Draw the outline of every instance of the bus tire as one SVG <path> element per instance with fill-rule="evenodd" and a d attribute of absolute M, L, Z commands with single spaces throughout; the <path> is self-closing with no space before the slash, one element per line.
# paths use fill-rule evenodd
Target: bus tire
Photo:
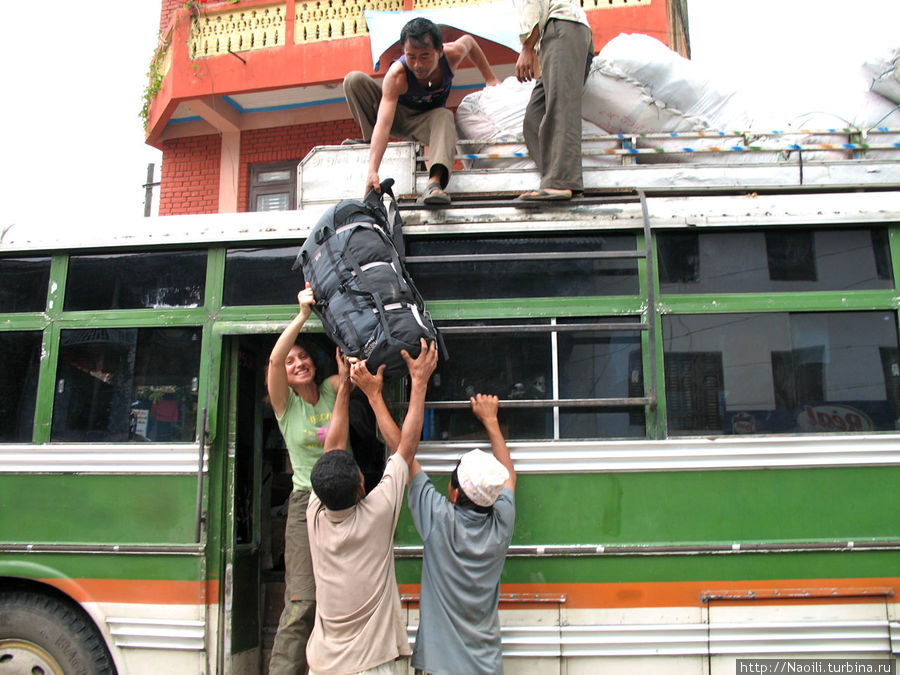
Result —
<path fill-rule="evenodd" d="M 0 592 L 0 673 L 9 667 L 13 673 L 43 672 L 47 675 L 54 673 L 96 675 L 115 675 L 116 669 L 97 629 L 81 611 L 71 604 L 48 595 L 30 592 Z"/>

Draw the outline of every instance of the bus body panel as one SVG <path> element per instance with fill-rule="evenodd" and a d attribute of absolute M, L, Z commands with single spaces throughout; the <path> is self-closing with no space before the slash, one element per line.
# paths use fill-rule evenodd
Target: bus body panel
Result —
<path fill-rule="evenodd" d="M 446 210 L 420 209 L 401 199 L 410 268 L 451 348 L 440 382 L 432 382 L 419 460 L 442 492 L 457 456 L 485 441 L 465 425 L 467 386 L 488 376 L 503 383 L 501 417 L 518 473 L 516 529 L 500 584 L 505 672 L 522 674 L 607 672 L 734 673 L 738 657 L 894 658 L 900 653 L 900 414 L 900 348 L 897 291 L 900 272 L 900 164 L 895 157 L 819 160 L 792 156 L 774 163 L 639 164 L 626 157 L 622 139 L 609 138 L 621 147 L 622 165 L 584 170 L 588 196 L 573 203 L 521 208 L 509 198 L 536 176 L 530 170 L 455 171 L 454 205 Z M 343 163 L 365 165 L 367 149 L 316 149 L 299 169 L 300 212 L 224 214 L 96 224 L 92 232 L 67 222 L 32 231 L 13 225 L 0 242 L 0 281 L 38 266 L 45 276 L 36 307 L 0 312 L 0 338 L 23 356 L 3 362 L 17 376 L 0 393 L 17 404 L 0 445 L 0 592 L 66 599 L 95 627 L 119 672 L 258 672 L 265 666 L 283 589 L 279 557 L 290 471 L 265 394 L 264 373 L 274 339 L 296 313 L 293 255 L 319 216 L 347 187 Z M 65 308 L 77 288 L 69 268 L 138 270 L 143 256 L 176 260 L 182 252 L 206 269 L 178 290 L 191 299 L 178 306 Z M 404 506 L 395 540 L 396 569 L 411 639 L 415 638 L 423 545 Z M 130 408 L 135 428 L 103 428 L 102 420 Z M 385 393 L 401 416 L 405 394 L 401 383 Z M 396 144 L 391 152 L 415 167 L 413 145 Z M 428 176 L 415 170 L 405 181 L 419 192 Z M 316 319 L 304 331 L 328 346 Z M 115 378 L 122 369 L 133 375 L 133 389 Z"/>

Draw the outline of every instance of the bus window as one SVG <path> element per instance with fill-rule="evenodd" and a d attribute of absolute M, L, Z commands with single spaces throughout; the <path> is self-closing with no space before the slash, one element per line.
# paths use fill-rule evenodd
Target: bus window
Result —
<path fill-rule="evenodd" d="M 0 442 L 31 442 L 34 417 L 42 335 L 40 331 L 16 331 L 14 332 L 0 332 Z"/>
<path fill-rule="evenodd" d="M 559 379 L 560 399 L 620 398 L 644 396 L 640 332 L 588 332 L 563 332 L 558 335 Z M 609 438 L 644 438 L 646 434 L 643 405 L 618 408 L 561 408 L 559 437 L 564 439 Z M 619 322 L 629 322 L 620 317 Z"/>
<path fill-rule="evenodd" d="M 46 307 L 48 286 L 50 271 L 50 257 L 31 257 L 27 258 L 0 258 L 0 313 L 23 312 L 39 312 L 44 311 Z"/>
<path fill-rule="evenodd" d="M 207 252 L 201 251 L 171 251 L 135 254 L 87 255 L 70 256 L 64 307 L 66 311 L 121 309 L 145 309 L 176 307 L 197 307 L 203 303 L 205 284 Z"/>
<path fill-rule="evenodd" d="M 466 299 L 492 299 L 530 297 L 580 297 L 600 295 L 632 295 L 638 293 L 638 261 L 634 258 L 603 258 L 602 254 L 614 251 L 633 251 L 636 247 L 634 234 L 599 235 L 592 234 L 583 236 L 525 237 L 487 237 L 476 239 L 427 238 L 408 238 L 406 244 L 408 269 L 419 291 L 427 301 Z M 491 260 L 489 256 L 510 256 L 505 258 Z M 488 256 L 480 259 L 473 256 Z"/>
<path fill-rule="evenodd" d="M 893 288 L 887 233 L 885 228 L 871 228 L 820 230 L 788 228 L 773 230 L 688 232 L 662 232 L 657 234 L 659 257 L 660 291 L 664 293 L 795 292 L 877 289 Z"/>
<path fill-rule="evenodd" d="M 639 330 L 598 331 L 580 319 L 566 318 L 555 325 L 546 320 L 524 320 L 510 332 L 508 322 L 455 323 L 443 336 L 450 358 L 440 362 L 429 390 L 429 402 L 466 401 L 476 393 L 496 394 L 502 401 L 513 402 L 501 411 L 505 436 L 519 440 L 646 437 L 643 406 L 606 407 L 596 404 L 583 405 L 586 399 L 643 397 Z M 437 408 L 429 415 L 428 440 L 456 441 L 483 437 L 483 430 L 467 408 Z M 633 323 L 635 317 L 621 317 L 613 320 L 591 318 L 590 323 Z M 553 400 L 573 400 L 573 406 L 553 405 Z"/>
<path fill-rule="evenodd" d="M 51 441 L 88 442 L 125 442 L 129 441 L 194 442 L 195 436 L 201 333 L 199 328 L 99 328 L 61 331 L 51 437 Z"/>
<path fill-rule="evenodd" d="M 671 435 L 860 432 L 895 430 L 900 394 L 900 364 L 896 316 L 891 312 L 867 312 L 734 314 L 665 316 L 662 320 L 668 429 Z"/>
<path fill-rule="evenodd" d="M 226 253 L 224 293 L 223 304 L 227 306 L 248 305 L 276 305 L 296 303 L 297 292 L 305 286 L 301 270 L 291 271 L 298 252 L 298 246 L 289 247 L 261 247 L 229 249 Z"/>

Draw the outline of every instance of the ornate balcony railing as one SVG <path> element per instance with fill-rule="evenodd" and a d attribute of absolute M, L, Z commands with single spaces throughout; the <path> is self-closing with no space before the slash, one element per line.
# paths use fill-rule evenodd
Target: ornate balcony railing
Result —
<path fill-rule="evenodd" d="M 196 12 L 192 19 L 189 55 L 194 59 L 265 48 L 282 46 L 288 43 L 299 44 L 363 36 L 368 34 L 363 10 L 398 11 L 406 9 L 423 10 L 483 4 L 492 0 L 287 0 L 277 4 L 230 5 L 220 10 L 211 8 Z M 664 0 L 581 0 L 585 10 L 594 10 L 643 6 Z"/>
<path fill-rule="evenodd" d="M 356 37 L 368 34 L 363 10 L 390 11 L 399 11 L 404 9 L 403 0 L 360 1 L 356 0 L 318 0 L 306 2 L 296 2 L 296 20 L 294 38 L 295 45 L 318 41 Z"/>
<path fill-rule="evenodd" d="M 277 5 L 236 8 L 225 11 L 207 12 L 199 13 L 192 18 L 189 48 L 190 57 L 194 59 L 243 51 L 281 46 L 285 45 L 287 4 L 283 3 Z"/>

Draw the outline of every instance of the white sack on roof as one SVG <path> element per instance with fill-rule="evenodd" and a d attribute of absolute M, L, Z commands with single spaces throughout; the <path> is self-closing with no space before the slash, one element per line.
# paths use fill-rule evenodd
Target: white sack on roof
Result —
<path fill-rule="evenodd" d="M 750 151 L 757 138 L 744 134 L 703 137 L 695 136 L 699 132 L 743 131 L 752 127 L 754 117 L 763 117 L 751 113 L 741 92 L 717 82 L 704 68 L 681 56 L 654 38 L 639 34 L 621 34 L 608 43 L 593 60 L 583 99 L 582 116 L 613 132 L 635 136 L 635 147 L 639 150 L 651 148 L 664 150 L 663 154 L 643 153 L 637 155 L 636 162 L 643 164 L 679 162 L 688 163 L 751 163 L 774 162 L 785 157 L 780 151 Z M 640 134 L 689 134 L 684 137 L 662 138 L 642 138 Z M 733 151 L 734 147 L 747 151 Z"/>
<path fill-rule="evenodd" d="M 519 83 L 515 77 L 508 77 L 498 85 L 471 93 L 464 97 L 456 111 L 456 121 L 459 138 L 464 139 L 496 141 L 507 141 L 511 144 L 494 145 L 478 144 L 460 144 L 462 154 L 478 154 L 499 153 L 509 155 L 513 153 L 523 155 L 528 153 L 523 141 L 522 128 L 525 109 L 531 94 L 533 83 Z M 468 159 L 463 162 L 466 168 L 514 168 L 531 169 L 536 167 L 532 159 L 523 156 L 519 158 L 491 159 Z"/>
<path fill-rule="evenodd" d="M 865 154 L 842 147 L 848 143 L 867 143 L 874 146 L 889 146 L 900 142 L 900 134 L 884 132 L 883 128 L 900 129 L 900 114 L 897 104 L 873 90 L 872 61 L 865 69 L 851 63 L 828 67 L 828 87 L 806 86 L 825 74 L 814 70 L 815 58 L 806 63 L 801 74 L 779 71 L 768 76 L 773 95 L 758 94 L 752 98 L 730 86 L 724 85 L 696 64 L 685 59 L 649 35 L 620 35 L 608 43 L 594 59 L 583 97 L 583 137 L 611 133 L 632 136 L 637 150 L 662 149 L 665 153 L 639 153 L 637 163 L 760 163 L 796 159 L 797 146 L 830 145 L 834 148 L 802 149 L 803 159 L 811 161 L 855 157 L 880 158 L 886 152 L 866 149 Z M 534 83 L 520 83 L 512 76 L 499 85 L 466 96 L 457 110 L 457 125 L 461 139 L 509 141 L 510 145 L 464 144 L 461 152 L 477 154 L 526 154 L 521 127 Z M 620 164 L 622 157 L 603 153 L 619 148 L 620 141 L 610 138 L 584 142 L 584 166 Z M 507 159 L 482 158 L 466 160 L 468 168 L 534 168 L 529 157 Z M 767 136 L 761 147 L 758 132 L 783 132 Z M 780 97 L 773 92 L 792 90 L 796 96 Z M 899 50 L 891 51 L 894 60 Z M 851 135 L 846 129 L 859 130 Z"/>
<path fill-rule="evenodd" d="M 526 108 L 534 86 L 534 82 L 520 82 L 513 75 L 502 81 L 500 85 L 485 88 L 467 95 L 461 102 L 456 111 L 457 128 L 460 139 L 510 142 L 499 145 L 462 143 L 460 149 L 463 154 L 482 154 L 495 153 L 507 155 L 514 153 L 523 155 L 527 154 L 522 131 Z M 584 166 L 594 166 L 622 163 L 615 155 L 602 154 L 604 150 L 617 148 L 619 144 L 612 140 L 588 140 L 583 143 Z M 484 158 L 463 160 L 466 168 L 521 168 L 530 169 L 536 167 L 532 159 L 523 156 L 502 159 Z M 607 136 L 605 130 L 586 120 L 582 120 L 582 137 Z"/>
<path fill-rule="evenodd" d="M 870 88 L 871 81 L 867 65 L 834 80 L 832 91 L 836 94 L 835 101 L 829 106 L 818 106 L 814 100 L 809 102 L 808 112 L 788 120 L 788 126 L 797 129 L 821 130 L 850 128 L 856 131 L 851 139 L 847 133 L 833 134 L 818 133 L 807 136 L 805 142 L 813 144 L 838 144 L 850 141 L 875 146 L 896 145 L 900 140 L 900 133 L 885 133 L 886 129 L 900 129 L 900 106 Z M 849 152 L 842 150 L 824 150 L 820 151 L 805 151 L 804 157 L 811 160 L 846 158 Z M 897 151 L 872 149 L 866 150 L 864 155 L 857 152 L 854 156 L 874 159 L 887 157 L 896 159 Z"/>
<path fill-rule="evenodd" d="M 737 90 L 715 83 L 703 68 L 676 53 L 654 38 L 640 34 L 621 34 L 605 45 L 593 60 L 584 95 L 582 116 L 613 133 L 625 133 L 699 131 L 710 129 L 747 129 L 752 121 Z"/>
<path fill-rule="evenodd" d="M 608 43 L 594 59 L 583 99 L 583 116 L 615 133 L 636 135 L 636 148 L 663 148 L 667 154 L 638 154 L 638 163 L 679 162 L 770 162 L 791 158 L 797 145 L 835 145 L 833 150 L 804 150 L 804 159 L 813 160 L 848 158 L 850 151 L 840 147 L 847 142 L 867 142 L 873 145 L 897 143 L 897 134 L 873 133 L 871 138 L 851 138 L 847 132 L 811 135 L 807 130 L 858 129 L 865 133 L 876 127 L 900 128 L 900 115 L 891 101 L 870 89 L 871 77 L 851 63 L 829 68 L 828 87 L 804 87 L 820 74 L 813 71 L 814 58 L 801 73 L 773 72 L 769 77 L 773 92 L 791 89 L 802 96 L 785 99 L 775 95 L 751 97 L 713 78 L 705 70 L 649 36 L 621 34 Z M 784 135 L 767 138 L 765 149 L 740 152 L 709 152 L 716 148 L 757 148 L 758 138 L 752 133 L 699 139 L 696 134 L 747 130 L 764 132 L 783 130 Z M 694 137 L 642 138 L 640 134 L 695 133 Z M 879 157 L 878 150 L 869 150 L 865 157 Z"/>

